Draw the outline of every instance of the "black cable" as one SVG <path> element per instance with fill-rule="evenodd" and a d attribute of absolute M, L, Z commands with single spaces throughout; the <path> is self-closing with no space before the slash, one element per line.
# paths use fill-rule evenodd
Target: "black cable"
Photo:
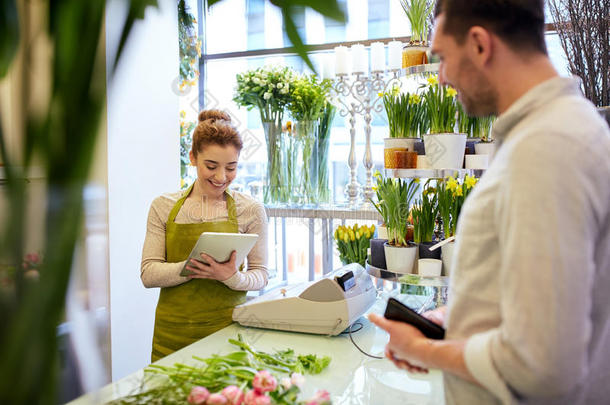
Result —
<path fill-rule="evenodd" d="M 353 339 L 352 334 L 352 328 L 355 324 L 359 324 L 361 329 L 357 329 L 355 332 L 359 331 L 363 328 L 363 324 L 358 321 L 353 323 L 353 324 L 349 326 L 348 331 L 350 339 L 354 346 L 363 354 L 369 357 L 377 359 L 381 359 L 385 358 L 383 357 L 372 355 L 366 352 L 359 347 Z"/>

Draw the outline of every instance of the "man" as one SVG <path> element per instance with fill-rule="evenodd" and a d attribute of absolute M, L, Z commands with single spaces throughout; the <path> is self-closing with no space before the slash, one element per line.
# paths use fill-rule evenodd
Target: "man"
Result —
<path fill-rule="evenodd" d="M 499 148 L 492 163 L 464 205 L 459 222 L 447 311 L 443 307 L 427 315 L 447 328 L 445 341 L 428 340 L 414 327 L 373 315 L 369 319 L 391 334 L 385 353 L 398 367 L 414 372 L 426 372 L 430 367 L 443 370 L 447 402 L 458 404 L 520 403 L 533 404 L 610 404 L 610 130 L 591 104 L 581 96 L 577 79 L 559 78 L 545 51 L 543 0 L 442 0 L 437 4 L 432 51 L 440 56 L 439 81 L 454 87 L 467 111 L 474 116 L 498 115 L 493 134 Z"/>

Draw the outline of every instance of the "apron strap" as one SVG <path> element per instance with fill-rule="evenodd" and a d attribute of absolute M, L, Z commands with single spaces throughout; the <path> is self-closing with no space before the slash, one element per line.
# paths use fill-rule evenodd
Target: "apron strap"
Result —
<path fill-rule="evenodd" d="M 173 223 L 179 211 L 183 205 L 186 199 L 191 192 L 194 186 L 194 182 L 187 190 L 184 194 L 177 202 L 172 209 L 168 217 L 168 223 Z"/>

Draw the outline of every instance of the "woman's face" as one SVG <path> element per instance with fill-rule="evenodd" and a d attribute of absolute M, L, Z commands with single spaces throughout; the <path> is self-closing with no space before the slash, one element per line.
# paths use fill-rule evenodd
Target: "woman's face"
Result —
<path fill-rule="evenodd" d="M 198 182 L 204 195 L 213 198 L 221 198 L 227 188 L 236 176 L 239 153 L 235 146 L 231 145 L 223 146 L 212 144 L 204 146 L 202 150 L 195 157 L 192 151 L 190 153 L 190 161 L 197 169 Z"/>

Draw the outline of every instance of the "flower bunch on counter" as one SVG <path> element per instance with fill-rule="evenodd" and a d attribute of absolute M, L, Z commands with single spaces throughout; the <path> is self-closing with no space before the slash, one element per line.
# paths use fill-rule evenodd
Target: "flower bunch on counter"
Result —
<path fill-rule="evenodd" d="M 296 355 L 292 349 L 280 350 L 273 354 L 257 351 L 238 334 L 238 339 L 228 339 L 230 343 L 240 348 L 240 350 L 223 356 L 217 355 L 208 358 L 192 357 L 198 363 L 191 365 L 177 363 L 173 366 L 152 365 L 146 369 L 146 374 L 160 377 L 152 384 L 153 388 L 111 402 L 107 405 L 187 403 L 193 405 L 267 405 L 271 404 L 294 405 L 331 405 L 330 396 L 326 390 L 318 390 L 313 398 L 305 401 L 297 399 L 305 380 L 303 374 L 318 374 L 328 366 L 331 360 L 329 356 L 318 356 L 314 354 Z"/>
<path fill-rule="evenodd" d="M 352 227 L 346 226 L 339 226 L 334 233 L 334 238 L 336 241 L 341 261 L 344 265 L 351 263 L 358 263 L 364 267 L 367 255 L 367 251 L 370 245 L 370 240 L 373 236 L 375 231 L 375 225 L 367 226 L 366 225 L 360 226 L 356 223 Z"/>

